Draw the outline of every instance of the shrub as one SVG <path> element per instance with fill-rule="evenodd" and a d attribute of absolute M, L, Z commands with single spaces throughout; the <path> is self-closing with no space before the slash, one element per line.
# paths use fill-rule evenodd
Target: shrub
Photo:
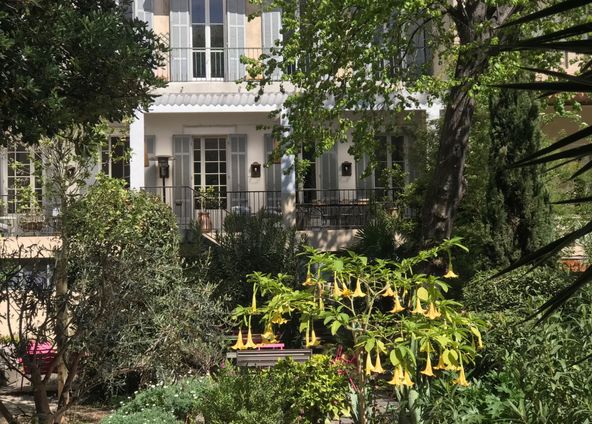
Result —
<path fill-rule="evenodd" d="M 561 313 L 556 313 L 540 324 L 524 323 L 524 314 L 495 313 L 489 315 L 493 330 L 485 334 L 493 334 L 495 341 L 486 339 L 485 357 L 487 367 L 480 380 L 463 390 L 435 381 L 430 397 L 424 399 L 426 406 L 426 419 L 435 423 L 483 423 L 498 422 L 547 423 L 551 422 L 584 423 L 592 416 L 592 362 L 582 360 L 592 353 L 592 342 L 588 336 L 592 331 L 592 290 L 587 290 L 569 302 Z"/>
<path fill-rule="evenodd" d="M 313 355 L 311 359 L 304 363 L 297 363 L 291 360 L 280 361 L 271 371 L 272 376 L 279 387 L 283 387 L 284 411 L 289 414 L 291 419 L 301 423 L 324 423 L 327 417 L 335 418 L 349 413 L 349 399 L 350 391 L 348 379 L 340 366 L 333 364 L 330 357 L 325 355 Z"/>
<path fill-rule="evenodd" d="M 165 411 L 159 408 L 149 408 L 141 411 L 128 414 L 118 412 L 108 417 L 104 418 L 101 422 L 103 424 L 164 424 L 182 423 L 182 421 L 176 419 L 175 415 L 169 411 Z"/>
<path fill-rule="evenodd" d="M 126 403 L 118 410 L 118 414 L 129 415 L 137 413 L 148 409 L 152 409 L 156 408 L 173 414 L 178 419 L 184 421 L 189 417 L 195 414 L 199 408 L 199 400 L 200 396 L 209 384 L 209 379 L 187 379 L 175 384 L 169 385 L 156 385 L 140 392 L 130 401 Z"/>
<path fill-rule="evenodd" d="M 560 268 L 548 266 L 542 266 L 527 273 L 521 269 L 492 280 L 489 279 L 496 271 L 480 274 L 468 283 L 463 290 L 463 304 L 469 309 L 480 312 L 495 312 L 508 310 L 517 313 L 523 313 L 527 310 L 531 310 L 562 288 L 568 285 L 574 277 Z"/>
<path fill-rule="evenodd" d="M 288 422 L 284 417 L 282 409 L 283 400 L 282 389 L 269 373 L 246 369 L 236 369 L 228 367 L 214 377 L 214 383 L 205 390 L 201 396 L 202 412 L 207 424 L 278 424 Z M 287 386 L 290 382 L 282 382 Z"/>
<path fill-rule="evenodd" d="M 228 296 L 232 304 L 243 304 L 252 297 L 252 285 L 247 282 L 247 275 L 257 271 L 270 274 L 285 273 L 291 275 L 297 275 L 298 269 L 298 262 L 297 253 L 302 251 L 302 243 L 294 229 L 287 229 L 282 225 L 280 216 L 264 213 L 253 215 L 233 215 L 230 222 L 226 222 L 227 231 L 218 235 L 219 246 L 214 247 L 214 254 L 215 260 L 212 269 L 218 272 L 209 279 L 213 281 L 221 280 L 220 293 Z"/>

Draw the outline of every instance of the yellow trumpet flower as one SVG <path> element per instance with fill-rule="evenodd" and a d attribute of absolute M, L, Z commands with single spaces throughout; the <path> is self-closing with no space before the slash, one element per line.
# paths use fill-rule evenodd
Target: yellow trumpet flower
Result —
<path fill-rule="evenodd" d="M 453 383 L 458 385 L 466 387 L 470 385 L 469 384 L 465 376 L 464 368 L 461 364 L 460 368 L 460 372 L 459 375 L 457 379 L 453 381 Z"/>
<path fill-rule="evenodd" d="M 367 295 L 362 291 L 361 286 L 360 279 L 358 278 L 356 282 L 356 286 L 355 290 L 352 295 L 354 297 L 363 297 Z"/>
<path fill-rule="evenodd" d="M 231 349 L 238 350 L 244 350 L 245 348 L 245 346 L 243 342 L 242 329 L 243 328 L 239 328 L 239 331 L 237 336 L 237 340 L 235 344 L 231 347 Z"/>
<path fill-rule="evenodd" d="M 449 266 L 447 273 L 442 277 L 449 279 L 457 278 L 460 276 L 453 272 L 452 266 Z"/>
<path fill-rule="evenodd" d="M 315 284 L 310 273 L 308 273 L 305 282 L 302 284 L 305 286 L 313 286 Z"/>
<path fill-rule="evenodd" d="M 432 320 L 433 320 L 441 316 L 441 314 L 436 308 L 434 303 L 432 302 L 430 302 L 428 310 L 425 314 L 425 316 Z"/>
<path fill-rule="evenodd" d="M 335 279 L 333 286 L 333 297 L 337 298 L 341 297 L 343 293 L 342 292 L 336 280 Z"/>
<path fill-rule="evenodd" d="M 425 310 L 422 308 L 420 300 L 418 296 L 416 296 L 416 301 L 415 308 L 410 312 L 413 314 L 417 314 L 417 313 L 421 314 L 425 314 L 426 310 Z"/>
<path fill-rule="evenodd" d="M 265 332 L 261 335 L 262 339 L 263 339 L 269 343 L 273 343 L 276 342 L 275 334 L 274 333 L 271 324 L 268 324 L 266 327 Z"/>
<path fill-rule="evenodd" d="M 427 353 L 427 357 L 426 364 L 425 369 L 419 372 L 427 376 L 434 377 L 435 375 L 433 372 L 430 355 L 428 351 Z"/>
<path fill-rule="evenodd" d="M 245 349 L 253 349 L 257 347 L 252 338 L 252 334 L 251 330 L 250 325 L 249 325 L 247 337 L 247 342 L 245 345 Z"/>
<path fill-rule="evenodd" d="M 405 369 L 403 376 L 403 379 L 402 384 L 409 387 L 412 387 L 414 384 L 410 377 L 410 373 Z"/>
<path fill-rule="evenodd" d="M 374 372 L 377 373 L 381 374 L 385 372 L 385 371 L 381 365 L 380 354 L 380 353 L 377 348 L 376 359 L 373 369 L 374 367 Z"/>
<path fill-rule="evenodd" d="M 271 321 L 270 321 L 272 324 L 276 324 L 280 325 L 288 322 L 287 320 L 283 318 L 281 314 L 278 313 L 278 314 L 273 315 Z"/>
<path fill-rule="evenodd" d="M 440 370 L 446 369 L 446 365 L 444 362 L 443 354 L 441 353 L 440 352 L 438 364 L 433 369 Z"/>
<path fill-rule="evenodd" d="M 256 295 L 256 290 L 253 291 L 252 300 L 252 312 L 256 312 L 257 308 Z"/>
<path fill-rule="evenodd" d="M 320 344 L 320 341 L 316 336 L 314 328 L 313 328 L 311 332 L 311 346 L 316 346 Z"/>
<path fill-rule="evenodd" d="M 401 366 L 400 365 L 395 368 L 393 375 L 393 378 L 387 383 L 389 384 L 398 386 L 402 385 L 403 381 Z"/>
<path fill-rule="evenodd" d="M 385 287 L 384 292 L 382 295 L 384 297 L 395 297 L 396 295 L 396 293 L 394 292 L 389 284 L 388 283 Z"/>
<path fill-rule="evenodd" d="M 392 309 L 388 312 L 394 313 L 398 313 L 403 311 L 404 309 L 405 311 L 405 307 L 402 306 L 399 300 L 399 296 L 395 294 L 394 299 L 394 305 Z"/>
<path fill-rule="evenodd" d="M 371 356 L 369 352 L 366 357 L 365 373 L 367 376 L 371 375 L 371 373 L 375 371 L 374 367 L 371 360 Z"/>
<path fill-rule="evenodd" d="M 344 287 L 342 291 L 342 295 L 347 298 L 353 297 L 354 293 L 347 287 L 344 284 Z"/>

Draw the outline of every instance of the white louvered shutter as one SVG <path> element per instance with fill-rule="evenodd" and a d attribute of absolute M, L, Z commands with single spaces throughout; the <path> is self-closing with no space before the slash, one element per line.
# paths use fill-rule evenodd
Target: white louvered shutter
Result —
<path fill-rule="evenodd" d="M 246 13 L 245 0 L 227 0 L 227 33 L 228 59 L 227 63 L 228 69 L 228 81 L 235 81 L 241 78 L 245 75 L 245 65 L 240 63 L 240 57 L 245 54 L 245 27 Z"/>
<path fill-rule="evenodd" d="M 171 81 L 188 81 L 191 61 L 190 21 L 189 0 L 170 0 L 170 44 L 171 50 L 170 54 L 171 58 Z"/>

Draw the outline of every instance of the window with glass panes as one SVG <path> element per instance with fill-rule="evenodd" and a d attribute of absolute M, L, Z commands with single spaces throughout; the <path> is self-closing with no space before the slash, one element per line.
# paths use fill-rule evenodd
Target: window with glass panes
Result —
<path fill-rule="evenodd" d="M 227 189 L 227 178 L 226 171 L 227 167 L 226 158 L 226 137 L 195 137 L 193 141 L 194 147 L 193 155 L 194 165 L 194 171 L 193 175 L 194 183 L 194 188 L 197 192 L 212 188 L 216 197 L 217 201 L 210 204 L 207 208 L 220 207 L 224 208 L 225 204 Z"/>
<path fill-rule="evenodd" d="M 8 213 L 14 213 L 30 211 L 34 207 L 39 207 L 42 203 L 42 184 L 40 158 L 34 154 L 33 150 L 29 147 L 21 145 L 17 145 L 7 149 L 7 199 L 5 199 Z"/>
<path fill-rule="evenodd" d="M 391 135 L 376 136 L 377 145 L 376 156 L 377 163 L 374 172 L 374 188 L 384 188 L 387 186 L 392 186 L 392 181 L 386 170 L 391 170 L 395 166 L 399 166 L 401 170 L 404 170 L 404 137 Z"/>
<path fill-rule="evenodd" d="M 224 78 L 225 72 L 224 31 L 224 0 L 191 0 L 191 11 L 192 39 L 193 53 L 192 57 L 193 65 L 193 78 Z"/>
<path fill-rule="evenodd" d="M 129 138 L 111 137 L 102 150 L 101 167 L 103 173 L 113 178 L 125 180 L 128 187 L 130 183 L 130 155 Z"/>

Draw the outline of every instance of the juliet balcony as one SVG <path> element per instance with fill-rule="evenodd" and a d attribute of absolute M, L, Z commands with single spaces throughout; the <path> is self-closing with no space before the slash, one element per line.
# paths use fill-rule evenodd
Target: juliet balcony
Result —
<path fill-rule="evenodd" d="M 271 48 L 262 47 L 216 48 L 183 48 L 173 47 L 168 50 L 165 66 L 157 70 L 157 75 L 170 82 L 196 82 L 205 81 L 234 82 L 248 77 L 244 59 L 254 59 L 271 60 Z M 407 68 L 411 65 L 420 66 L 421 72 L 431 73 L 430 66 L 424 66 L 431 61 L 431 56 L 428 48 L 424 46 L 417 49 L 407 56 L 390 60 L 384 62 L 384 67 L 395 73 L 402 68 Z M 300 61 L 288 68 L 290 74 L 299 70 L 305 70 L 307 61 L 305 54 Z M 272 76 L 272 80 L 279 81 L 283 75 L 278 69 Z"/>

